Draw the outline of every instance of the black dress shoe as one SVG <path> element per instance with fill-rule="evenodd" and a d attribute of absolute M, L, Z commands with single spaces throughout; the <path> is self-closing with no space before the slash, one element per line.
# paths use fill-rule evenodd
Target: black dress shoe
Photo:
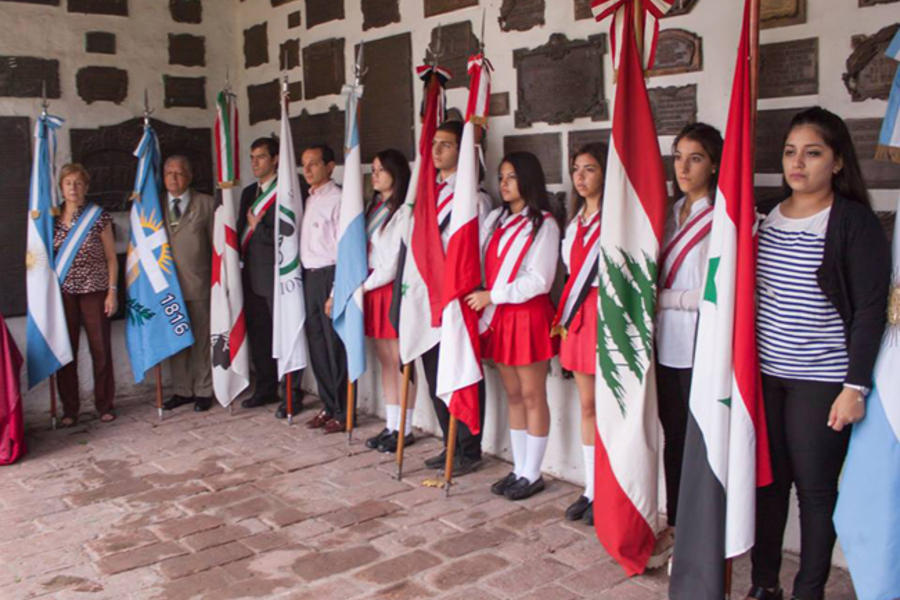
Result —
<path fill-rule="evenodd" d="M 578 499 L 567 508 L 565 512 L 565 518 L 569 521 L 576 521 L 582 519 L 588 510 L 592 509 L 592 501 L 582 494 Z"/>
<path fill-rule="evenodd" d="M 276 402 L 279 400 L 277 396 L 267 397 L 252 396 L 252 397 L 246 399 L 241 402 L 241 406 L 244 408 L 255 408 L 267 404 Z"/>
<path fill-rule="evenodd" d="M 386 439 L 388 437 L 393 433 L 389 428 L 384 428 L 377 434 L 365 440 L 365 446 L 370 449 L 377 449 L 382 440 Z"/>
<path fill-rule="evenodd" d="M 194 397 L 194 412 L 201 412 L 208 411 L 212 404 L 212 397 Z"/>
<path fill-rule="evenodd" d="M 516 482 L 518 479 L 514 472 L 509 472 L 505 477 L 495 482 L 490 489 L 493 494 L 498 495 L 504 495 L 506 489 Z"/>
<path fill-rule="evenodd" d="M 514 483 L 505 490 L 504 494 L 507 499 L 512 500 L 522 500 L 528 498 L 546 488 L 542 476 L 533 482 L 529 482 L 526 477 L 521 477 Z"/>
<path fill-rule="evenodd" d="M 482 465 L 482 461 L 480 458 L 476 459 L 467 457 L 463 455 L 457 455 L 454 457 L 453 468 L 453 475 L 458 476 L 462 476 L 477 470 Z"/>
<path fill-rule="evenodd" d="M 748 593 L 747 597 L 759 600 L 783 600 L 783 591 L 780 587 L 773 591 L 761 586 L 753 586 Z"/>
<path fill-rule="evenodd" d="M 446 450 L 442 450 L 439 454 L 425 459 L 424 463 L 427 468 L 431 469 L 435 469 L 444 468 L 446 461 Z"/>
<path fill-rule="evenodd" d="M 380 442 L 377 448 L 378 451 L 384 453 L 396 453 L 399 440 L 399 432 L 396 431 L 391 433 Z M 413 433 L 404 436 L 404 446 L 406 447 L 412 445 L 415 441 L 415 437 Z"/>
<path fill-rule="evenodd" d="M 276 409 L 275 414 L 275 418 L 280 419 L 285 419 L 287 416 L 287 405 L 286 401 L 282 401 L 278 408 Z M 292 416 L 296 416 L 298 414 L 302 411 L 302 402 L 296 399 L 292 399 Z"/>
<path fill-rule="evenodd" d="M 583 521 L 588 525 L 593 527 L 594 523 L 594 513 L 592 503 L 591 503 L 590 507 L 586 510 L 583 517 Z"/>
<path fill-rule="evenodd" d="M 166 410 L 172 410 L 186 404 L 193 402 L 193 398 L 179 395 L 175 394 L 163 403 L 163 408 Z"/>

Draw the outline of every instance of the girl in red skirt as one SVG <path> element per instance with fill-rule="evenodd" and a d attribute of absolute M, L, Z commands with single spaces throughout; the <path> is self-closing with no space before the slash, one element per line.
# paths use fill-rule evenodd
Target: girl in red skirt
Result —
<path fill-rule="evenodd" d="M 594 471 L 595 398 L 595 376 L 598 308 L 597 303 L 597 258 L 599 244 L 604 173 L 607 157 L 607 146 L 601 143 L 593 143 L 580 148 L 573 157 L 571 173 L 574 190 L 570 220 L 562 243 L 561 256 L 568 276 L 554 321 L 553 333 L 561 336 L 560 361 L 562 368 L 573 372 L 579 395 L 581 410 L 581 436 L 584 466 L 585 489 L 582 495 L 566 509 L 565 516 L 569 521 L 583 520 L 593 525 Z"/>
<path fill-rule="evenodd" d="M 388 149 L 376 154 L 372 164 L 372 184 L 376 193 L 367 211 L 368 261 L 370 273 L 363 285 L 364 293 L 365 334 L 374 339 L 376 354 L 380 363 L 386 414 L 386 426 L 380 433 L 366 440 L 366 447 L 384 452 L 392 452 L 396 450 L 399 435 L 401 374 L 399 363 L 398 336 L 389 318 L 394 281 L 397 275 L 399 251 L 404 231 L 403 219 L 393 217 L 405 198 L 410 178 L 410 170 L 405 156 L 397 150 Z M 415 394 L 411 389 L 405 422 L 405 446 L 415 442 L 412 432 L 412 416 Z"/>
<path fill-rule="evenodd" d="M 483 341 L 482 354 L 496 363 L 508 402 L 511 444 L 515 469 L 492 486 L 491 491 L 512 500 L 524 499 L 544 489 L 541 466 L 548 438 L 550 419 L 546 393 L 549 359 L 557 353 L 549 333 L 554 312 L 549 295 L 556 271 L 559 252 L 559 227 L 551 214 L 543 171 L 536 157 L 528 152 L 515 152 L 504 157 L 499 170 L 500 192 L 505 205 L 491 212 L 482 226 L 486 290 L 473 292 L 465 300 L 475 310 L 484 310 L 481 323 L 488 324 Z"/>

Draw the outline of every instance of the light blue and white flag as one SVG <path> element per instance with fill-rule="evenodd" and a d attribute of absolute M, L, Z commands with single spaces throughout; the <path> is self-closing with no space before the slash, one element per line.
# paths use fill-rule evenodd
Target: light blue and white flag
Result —
<path fill-rule="evenodd" d="M 355 382 L 366 368 L 362 285 L 368 275 L 367 254 L 367 244 L 363 192 L 363 183 L 358 125 L 359 104 L 363 91 L 362 85 L 344 85 L 343 92 L 347 97 L 345 117 L 345 159 L 339 222 L 337 263 L 335 275 L 332 317 L 335 329 L 345 345 L 348 365 L 348 379 Z"/>
<path fill-rule="evenodd" d="M 900 163 L 900 67 L 895 74 L 890 93 L 886 112 L 883 121 L 876 150 L 876 158 Z M 896 61 L 900 61 L 900 31 L 898 29 L 885 53 L 888 57 Z"/>
<path fill-rule="evenodd" d="M 133 201 L 130 213 L 130 236 L 126 266 L 126 344 L 135 381 L 140 383 L 148 370 L 170 356 L 193 344 L 194 337 L 178 280 L 173 255 L 164 224 L 159 199 L 159 183 L 160 151 L 155 133 L 149 125 L 145 125 L 144 134 L 134 154 L 139 160 L 132 197 Z"/>
<path fill-rule="evenodd" d="M 842 549 L 847 559 L 857 596 L 862 600 L 894 600 L 900 597 L 900 368 L 900 285 L 900 219 L 896 220 L 894 232 L 892 290 L 889 308 L 889 320 L 875 368 L 874 387 L 867 400 L 865 418 L 853 426 L 848 453 L 844 466 L 839 496 L 834 519 Z"/>
<path fill-rule="evenodd" d="M 35 145 L 30 184 L 26 260 L 27 311 L 26 342 L 28 381 L 29 389 L 44 380 L 73 359 L 61 296 L 60 281 L 54 269 L 53 239 L 54 235 L 54 214 L 58 209 L 55 181 L 55 169 L 56 131 L 64 121 L 58 117 L 42 114 L 35 123 Z"/>

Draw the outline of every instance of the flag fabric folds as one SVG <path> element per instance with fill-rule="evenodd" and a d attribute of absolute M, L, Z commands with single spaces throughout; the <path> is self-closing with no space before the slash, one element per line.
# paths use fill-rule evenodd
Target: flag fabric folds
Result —
<path fill-rule="evenodd" d="M 30 183 L 26 259 L 27 316 L 26 329 L 26 348 L 28 383 L 29 389 L 44 380 L 73 359 L 61 297 L 61 282 L 56 273 L 53 247 L 54 225 L 54 214 L 58 209 L 54 166 L 56 143 L 56 131 L 64 121 L 58 117 L 42 114 L 35 124 L 35 145 Z"/>
<path fill-rule="evenodd" d="M 900 596 L 900 511 L 897 507 L 900 496 L 900 371 L 897 367 L 900 363 L 900 219 L 895 221 L 893 243 L 893 281 L 889 310 L 889 320 L 874 372 L 874 387 L 866 402 L 866 414 L 861 422 L 854 424 L 844 467 L 834 520 L 842 549 L 846 557 L 857 596 L 866 600 L 894 600 Z"/>
<path fill-rule="evenodd" d="M 20 391 L 20 370 L 22 363 L 22 357 L 6 325 L 2 315 L 0 315 L 0 465 L 8 465 L 13 463 L 21 457 L 26 451 L 23 416 L 22 399 Z"/>
<path fill-rule="evenodd" d="M 366 229 L 364 205 L 362 168 L 359 139 L 359 102 L 363 93 L 362 85 L 345 85 L 342 92 L 347 96 L 345 118 L 345 151 L 344 172 L 339 219 L 337 258 L 334 283 L 332 317 L 335 330 L 341 338 L 346 349 L 349 381 L 356 381 L 366 369 L 365 343 L 362 286 L 368 274 Z"/>
<path fill-rule="evenodd" d="M 755 330 L 756 249 L 754 185 L 754 146 L 749 58 L 750 52 L 750 1 L 745 3 L 743 24 L 739 45 L 710 238 L 706 273 L 700 307 L 679 499 L 678 522 L 670 590 L 672 600 L 721 600 L 725 595 L 725 561 L 750 549 L 754 544 L 756 487 L 772 483 Z"/>
<path fill-rule="evenodd" d="M 210 304 L 210 323 L 212 376 L 215 395 L 222 406 L 228 406 L 249 384 L 249 352 L 243 302 L 238 235 L 236 229 L 235 202 L 234 192 L 239 175 L 238 156 L 239 148 L 237 127 L 238 117 L 235 96 L 220 91 L 216 101 L 217 114 L 215 129 L 217 176 L 222 199 L 214 214 L 213 247 Z"/>
<path fill-rule="evenodd" d="M 164 224 L 159 198 L 160 151 L 156 135 L 150 124 L 145 124 L 144 133 L 134 154 L 139 160 L 132 197 L 133 201 L 130 213 L 130 235 L 126 263 L 126 344 L 135 381 L 140 383 L 148 370 L 170 356 L 193 344 L 194 337 L 176 273 L 176 267 Z"/>
<path fill-rule="evenodd" d="M 302 216 L 302 200 L 296 168 L 296 163 L 287 108 L 287 97 L 282 97 L 281 131 L 276 198 L 277 241 L 275 247 L 273 306 L 273 358 L 277 360 L 279 380 L 286 374 L 306 367 L 308 354 L 306 336 L 304 327 L 306 314 L 299 250 L 299 233 Z"/>
<path fill-rule="evenodd" d="M 886 114 L 883 120 L 876 151 L 876 158 L 900 163 L 900 69 L 897 69 L 891 88 Z M 895 34 L 885 54 L 896 61 L 900 61 L 900 29 Z"/>
<path fill-rule="evenodd" d="M 597 536 L 614 559 L 631 575 L 643 572 L 655 544 L 658 494 L 658 423 L 653 356 L 653 330 L 656 302 L 657 263 L 663 230 L 667 200 L 663 165 L 634 31 L 636 5 L 629 0 L 606 8 L 615 10 L 614 28 L 620 28 L 620 56 L 605 185 L 598 276 L 598 343 L 596 389 L 596 416 L 594 520 Z"/>

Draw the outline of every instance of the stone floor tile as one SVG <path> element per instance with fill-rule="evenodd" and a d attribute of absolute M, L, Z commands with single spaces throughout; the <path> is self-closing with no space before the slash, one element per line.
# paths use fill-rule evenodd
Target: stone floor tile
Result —
<path fill-rule="evenodd" d="M 415 550 L 406 554 L 383 561 L 356 573 L 357 578 L 380 585 L 402 581 L 416 574 L 441 564 L 441 559 L 425 550 Z"/>
<path fill-rule="evenodd" d="M 322 552 L 317 552 L 300 555 L 295 561 L 293 568 L 295 573 L 307 581 L 314 581 L 337 574 L 356 569 L 371 564 L 376 561 L 383 555 L 370 544 Z"/>

